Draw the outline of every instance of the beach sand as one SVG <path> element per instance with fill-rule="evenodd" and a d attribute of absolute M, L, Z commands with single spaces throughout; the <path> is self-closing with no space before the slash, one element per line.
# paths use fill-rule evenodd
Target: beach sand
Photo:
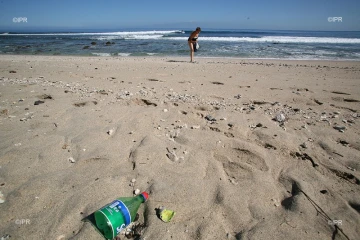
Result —
<path fill-rule="evenodd" d="M 0 237 L 14 239 L 103 239 L 91 224 L 83 219 L 118 197 L 133 196 L 133 189 L 150 192 L 149 200 L 139 208 L 138 231 L 144 239 L 360 239 L 360 62 L 343 61 L 339 62 L 321 61 L 252 60 L 211 58 L 195 58 L 196 63 L 189 63 L 189 58 L 169 57 L 113 57 L 27 56 L 1 55 L 0 60 L 0 204 Z M 175 211 L 177 215 L 168 223 L 162 222 L 156 214 L 156 209 L 162 206 Z M 132 179 L 136 179 L 134 186 L 130 185 Z"/>

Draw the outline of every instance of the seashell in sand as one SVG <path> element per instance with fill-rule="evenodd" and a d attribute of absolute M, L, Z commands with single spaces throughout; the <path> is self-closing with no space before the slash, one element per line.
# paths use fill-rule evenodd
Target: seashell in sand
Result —
<path fill-rule="evenodd" d="M 114 134 L 115 130 L 113 129 L 111 129 L 107 131 L 107 134 L 110 135 L 110 136 Z"/>
<path fill-rule="evenodd" d="M 284 122 L 286 118 L 284 114 L 280 113 L 282 114 L 277 114 L 275 118 L 276 121 L 279 122 Z"/>

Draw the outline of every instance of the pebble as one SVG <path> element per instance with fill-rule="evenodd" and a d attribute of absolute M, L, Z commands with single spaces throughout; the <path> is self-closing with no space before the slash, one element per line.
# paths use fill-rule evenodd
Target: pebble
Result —
<path fill-rule="evenodd" d="M 200 127 L 200 125 L 195 125 L 190 128 L 192 129 L 199 129 Z"/>
<path fill-rule="evenodd" d="M 307 144 L 305 143 L 303 143 L 300 145 L 301 147 L 306 149 L 307 148 Z"/>
<path fill-rule="evenodd" d="M 136 181 L 136 179 L 134 178 L 130 181 L 133 183 L 137 182 Z"/>
<path fill-rule="evenodd" d="M 44 103 L 46 102 L 42 101 L 38 100 L 39 101 L 36 101 L 35 100 L 34 105 L 39 105 Z"/>
<path fill-rule="evenodd" d="M 207 115 L 205 118 L 206 120 L 211 121 L 216 121 L 216 119 L 210 115 Z"/>
<path fill-rule="evenodd" d="M 164 109 L 163 112 L 168 112 L 168 109 Z"/>
<path fill-rule="evenodd" d="M 135 196 L 136 195 L 140 194 L 140 190 L 139 189 L 135 189 L 134 192 Z"/>
<path fill-rule="evenodd" d="M 343 132 L 347 129 L 346 128 L 345 126 L 334 126 L 333 128 L 339 131 L 339 132 Z"/>
<path fill-rule="evenodd" d="M 75 161 L 73 157 L 71 157 L 67 159 L 71 162 L 69 163 L 75 163 Z"/>

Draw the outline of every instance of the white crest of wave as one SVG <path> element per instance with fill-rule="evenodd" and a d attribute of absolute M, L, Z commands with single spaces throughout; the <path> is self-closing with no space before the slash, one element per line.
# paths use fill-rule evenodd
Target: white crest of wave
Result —
<path fill-rule="evenodd" d="M 155 30 L 151 31 L 129 31 L 109 32 L 98 32 L 90 33 L 92 32 L 80 33 L 32 33 L 28 33 L 8 34 L 10 33 L 4 34 L 0 34 L 0 36 L 3 35 L 11 35 L 22 36 L 26 35 L 33 36 L 38 36 L 57 35 L 61 35 L 66 36 L 66 35 L 70 36 L 83 35 L 114 35 L 114 36 L 118 35 L 122 36 L 131 35 L 163 35 L 177 33 L 185 33 L 184 31 L 180 30 L 176 30 L 160 31 Z"/>
<path fill-rule="evenodd" d="M 199 41 L 203 41 L 226 42 L 258 42 L 281 43 L 337 43 L 356 44 L 360 44 L 360 38 L 342 38 L 320 37 L 300 37 L 278 36 L 265 36 L 260 38 L 242 37 L 203 37 L 199 36 Z M 185 37 L 172 37 L 168 39 L 175 40 L 181 40 L 183 41 L 188 39 Z"/>
<path fill-rule="evenodd" d="M 131 55 L 131 53 L 118 53 L 117 55 L 119 56 L 126 57 Z"/>
<path fill-rule="evenodd" d="M 107 57 L 112 55 L 109 53 L 92 53 L 93 55 L 98 56 Z"/>
<path fill-rule="evenodd" d="M 281 43 L 341 43 L 356 44 L 360 43 L 360 39 L 358 38 L 343 38 L 321 37 L 299 37 L 279 36 L 265 36 L 260 38 L 242 37 L 209 37 L 199 38 L 199 40 L 213 41 L 236 42 L 260 42 Z"/>

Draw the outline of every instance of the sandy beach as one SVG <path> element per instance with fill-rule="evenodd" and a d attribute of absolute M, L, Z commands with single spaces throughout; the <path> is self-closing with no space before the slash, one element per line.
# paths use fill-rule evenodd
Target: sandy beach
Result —
<path fill-rule="evenodd" d="M 134 189 L 150 192 L 149 200 L 141 206 L 135 239 L 155 240 L 186 239 L 360 239 L 360 61 L 317 61 L 261 60 L 214 58 L 195 58 L 196 63 L 189 63 L 189 57 L 87 57 L 0 55 L 0 239 L 23 239 L 103 239 L 91 224 L 83 219 L 118 197 L 133 196 Z M 156 209 L 162 206 L 175 211 L 177 215 L 168 223 L 162 222 L 156 214 Z M 119 239 L 128 239 L 122 234 Z M 136 178 L 134 186 L 130 182 Z"/>

